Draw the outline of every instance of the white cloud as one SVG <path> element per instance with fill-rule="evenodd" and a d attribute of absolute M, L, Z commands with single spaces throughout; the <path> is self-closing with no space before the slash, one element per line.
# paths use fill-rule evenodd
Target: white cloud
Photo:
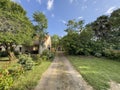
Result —
<path fill-rule="evenodd" d="M 79 17 L 77 18 L 79 19 L 83 19 L 83 17 L 81 16 Z"/>
<path fill-rule="evenodd" d="M 87 7 L 89 6 L 85 5 L 81 7 L 82 10 L 87 9 Z"/>
<path fill-rule="evenodd" d="M 41 0 L 35 0 L 40 4 L 41 4 Z"/>
<path fill-rule="evenodd" d="M 21 3 L 21 0 L 10 0 L 17 3 Z"/>
<path fill-rule="evenodd" d="M 62 22 L 64 24 L 68 23 L 64 20 L 60 20 L 60 22 Z"/>
<path fill-rule="evenodd" d="M 117 8 L 114 6 L 112 7 L 111 7 L 104 13 L 106 14 L 110 14 Z"/>
<path fill-rule="evenodd" d="M 48 0 L 47 5 L 47 9 L 50 10 L 53 8 L 54 0 Z"/>
<path fill-rule="evenodd" d="M 51 16 L 53 18 L 56 16 L 52 13 Z"/>

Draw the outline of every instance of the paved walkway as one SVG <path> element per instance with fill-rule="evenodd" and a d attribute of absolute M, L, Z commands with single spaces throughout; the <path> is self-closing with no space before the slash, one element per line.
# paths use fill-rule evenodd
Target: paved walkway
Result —
<path fill-rule="evenodd" d="M 68 60 L 63 54 L 64 53 L 60 53 L 60 52 L 56 55 L 55 59 L 51 65 L 46 72 L 45 72 L 41 78 L 41 79 L 38 84 L 35 88 L 34 90 L 92 90 L 92 87 L 88 85 L 87 84 L 83 79 L 79 73 L 75 70 Z"/>

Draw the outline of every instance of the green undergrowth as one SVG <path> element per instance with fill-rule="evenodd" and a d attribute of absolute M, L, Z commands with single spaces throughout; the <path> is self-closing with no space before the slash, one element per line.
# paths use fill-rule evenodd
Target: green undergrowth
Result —
<path fill-rule="evenodd" d="M 41 77 L 43 73 L 44 72 L 45 72 L 51 63 L 50 61 L 43 61 L 40 65 L 34 66 L 32 70 L 28 71 L 23 74 L 17 79 L 15 80 L 11 89 L 12 90 L 32 90 L 37 84 Z"/>

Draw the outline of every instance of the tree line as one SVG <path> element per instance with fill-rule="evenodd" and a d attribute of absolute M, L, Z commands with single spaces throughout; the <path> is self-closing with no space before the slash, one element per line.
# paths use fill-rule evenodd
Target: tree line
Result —
<path fill-rule="evenodd" d="M 67 32 L 67 36 L 66 34 L 61 40 L 61 43 L 63 47 L 68 54 L 79 55 L 87 55 L 104 56 L 109 56 L 107 57 L 114 56 L 120 56 L 120 51 L 119 53 L 120 47 L 120 9 L 118 9 L 114 11 L 109 16 L 105 15 L 103 15 L 99 17 L 94 21 L 88 24 L 84 25 L 84 21 L 82 20 L 78 21 L 74 19 L 75 20 L 69 20 L 67 24 L 66 23 L 67 28 L 66 28 L 65 32 Z"/>

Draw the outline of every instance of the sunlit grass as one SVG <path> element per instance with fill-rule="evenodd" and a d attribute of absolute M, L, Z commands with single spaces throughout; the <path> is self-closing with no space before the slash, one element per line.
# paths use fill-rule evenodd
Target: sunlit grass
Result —
<path fill-rule="evenodd" d="M 120 62 L 115 61 L 106 59 L 104 58 L 88 57 L 72 56 L 68 56 L 69 59 L 73 65 L 81 74 L 86 81 L 91 85 L 92 85 L 95 90 L 106 90 L 110 87 L 109 84 L 110 81 L 115 81 L 119 83 L 120 83 Z"/>

